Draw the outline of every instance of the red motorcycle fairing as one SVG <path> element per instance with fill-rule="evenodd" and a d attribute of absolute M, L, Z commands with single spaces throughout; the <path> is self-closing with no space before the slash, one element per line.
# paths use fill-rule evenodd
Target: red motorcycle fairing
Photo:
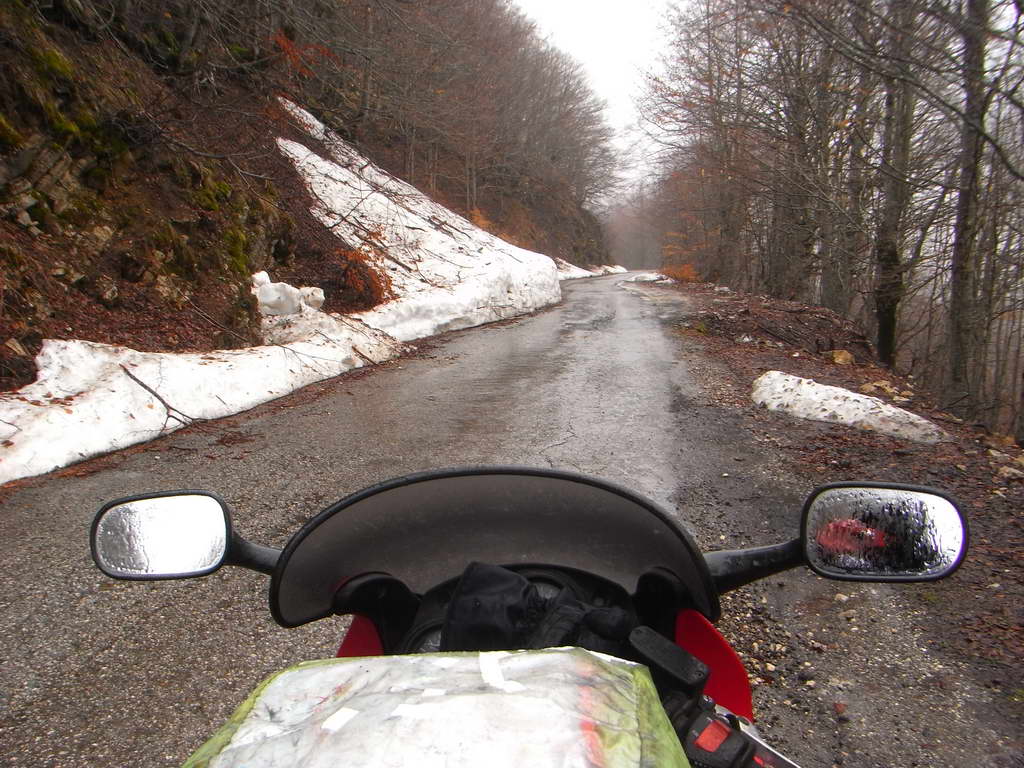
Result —
<path fill-rule="evenodd" d="M 336 654 L 337 658 L 344 658 L 375 656 L 383 655 L 383 646 L 377 628 L 369 618 L 355 613 L 352 618 L 351 624 L 340 645 Z"/>
<path fill-rule="evenodd" d="M 752 695 L 747 672 L 740 658 L 728 642 L 700 612 L 686 608 L 677 614 L 674 641 L 681 647 L 705 663 L 712 670 L 704 692 L 722 706 L 736 714 L 749 720 L 753 720 Z M 337 652 L 337 657 L 379 656 L 384 652 L 377 629 L 371 620 L 357 613 Z"/>
<path fill-rule="evenodd" d="M 677 613 L 674 638 L 677 645 L 695 656 L 710 668 L 710 675 L 704 692 L 718 704 L 753 722 L 752 695 L 747 671 L 741 659 L 730 644 L 708 619 L 696 610 L 684 609 Z"/>

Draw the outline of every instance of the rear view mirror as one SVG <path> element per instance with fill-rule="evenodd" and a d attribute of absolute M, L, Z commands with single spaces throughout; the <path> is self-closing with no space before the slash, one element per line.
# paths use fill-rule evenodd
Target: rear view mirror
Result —
<path fill-rule="evenodd" d="M 832 579 L 870 581 L 928 581 L 942 578 L 957 570 L 967 550 L 967 529 L 961 513 L 952 499 L 934 490 L 896 485 L 843 483 L 820 488 L 813 492 L 805 505 L 802 526 L 802 537 L 807 563 L 818 574 Z"/>
<path fill-rule="evenodd" d="M 218 569 L 223 563 L 231 537 L 231 524 L 226 505 L 212 494 L 189 491 L 153 494 L 114 501 L 103 506 L 94 520 L 91 537 L 92 556 L 97 565 L 106 575 L 120 579 L 173 579 L 206 575 Z"/>

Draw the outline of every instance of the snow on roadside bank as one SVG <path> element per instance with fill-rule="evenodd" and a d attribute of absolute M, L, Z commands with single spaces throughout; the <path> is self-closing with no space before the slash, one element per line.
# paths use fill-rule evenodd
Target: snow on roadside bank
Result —
<path fill-rule="evenodd" d="M 577 266 L 557 257 L 552 257 L 555 263 L 557 268 L 559 280 L 566 280 L 593 277 L 601 273 L 590 271 Z"/>
<path fill-rule="evenodd" d="M 549 257 L 512 246 L 485 232 L 381 170 L 329 133 L 305 111 L 290 107 L 305 128 L 330 147 L 331 159 L 321 157 L 298 144 L 281 140 L 281 150 L 294 161 L 318 201 L 315 214 L 350 245 L 362 242 L 370 259 L 388 270 L 397 299 L 368 312 L 346 317 L 318 312 L 318 289 L 299 289 L 266 282 L 265 310 L 280 311 L 289 303 L 300 312 L 263 317 L 265 346 L 200 354 L 148 353 L 84 341 L 46 341 L 37 359 L 38 380 L 16 392 L 0 394 L 0 483 L 53 470 L 76 461 L 158 437 L 193 421 L 230 415 L 355 368 L 393 358 L 404 349 L 403 341 L 528 313 L 559 300 L 558 270 Z"/>
<path fill-rule="evenodd" d="M 754 381 L 752 397 L 754 402 L 769 409 L 784 412 L 795 417 L 826 422 L 834 422 L 913 441 L 931 444 L 948 439 L 948 435 L 940 428 L 921 417 L 876 398 L 776 371 L 769 371 Z"/>
<path fill-rule="evenodd" d="M 660 273 L 648 272 L 642 272 L 625 279 L 623 282 L 642 283 L 659 283 L 668 284 L 676 281 Z"/>
<path fill-rule="evenodd" d="M 412 186 L 378 168 L 304 110 L 289 102 L 282 102 L 295 119 L 313 137 L 321 141 L 331 156 L 323 157 L 295 142 L 278 139 L 279 148 L 295 165 L 317 203 L 312 210 L 322 223 L 348 244 L 361 244 L 371 261 L 388 272 L 398 298 L 356 316 L 402 341 L 517 316 L 557 302 L 561 296 L 556 265 L 550 257 L 509 244 L 438 204 Z"/>
<path fill-rule="evenodd" d="M 236 413 L 289 393 L 298 388 L 374 362 L 381 362 L 400 354 L 403 344 L 352 320 L 350 333 L 333 335 L 325 333 L 288 344 L 196 354 L 148 353 L 93 342 L 45 340 L 37 360 L 39 375 L 35 383 L 0 398 L 4 445 L 0 456 L 0 482 L 47 472 L 86 458 L 155 438 L 197 420 L 218 418 Z"/>

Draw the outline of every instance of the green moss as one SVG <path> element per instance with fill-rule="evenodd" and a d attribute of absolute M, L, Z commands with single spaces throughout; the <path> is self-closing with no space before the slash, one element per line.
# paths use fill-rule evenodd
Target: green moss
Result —
<path fill-rule="evenodd" d="M 179 43 L 176 37 L 169 28 L 163 27 L 158 30 L 157 34 L 157 38 L 160 44 L 161 44 L 171 52 L 176 54 L 179 50 Z"/>
<path fill-rule="evenodd" d="M 61 52 L 54 48 L 46 47 L 40 48 L 30 47 L 29 52 L 37 71 L 42 75 L 70 81 L 75 73 L 72 64 Z"/>
<path fill-rule="evenodd" d="M 84 228 L 93 222 L 103 210 L 101 203 L 95 196 L 87 194 L 79 194 L 70 199 L 67 207 L 59 214 L 59 218 L 79 228 Z"/>
<path fill-rule="evenodd" d="M 24 142 L 24 138 L 10 123 L 3 114 L 0 114 L 0 148 L 9 149 L 13 149 L 19 147 Z"/>
<path fill-rule="evenodd" d="M 162 249 L 172 249 L 178 244 L 179 239 L 169 220 L 165 220 L 150 234 L 150 241 L 156 247 Z"/>
<path fill-rule="evenodd" d="M 51 116 L 47 116 L 50 118 L 50 126 L 59 137 L 66 141 L 75 140 L 81 138 L 81 131 L 75 122 L 69 119 L 61 113 L 58 112 Z"/>
<path fill-rule="evenodd" d="M 245 233 L 238 229 L 231 228 L 226 231 L 224 237 L 227 253 L 228 266 L 239 275 L 244 276 L 249 275 L 249 263 L 247 250 L 248 242 Z"/>
<path fill-rule="evenodd" d="M 191 198 L 194 203 L 205 210 L 213 212 L 219 211 L 221 207 L 230 197 L 232 190 L 231 186 L 224 182 L 211 181 L 206 177 L 201 188 L 191 192 Z"/>
<path fill-rule="evenodd" d="M 194 191 L 191 195 L 192 202 L 199 207 L 210 212 L 215 212 L 220 210 L 220 204 L 212 192 L 206 188 L 202 188 Z"/>
<path fill-rule="evenodd" d="M 84 107 L 80 107 L 75 113 L 74 117 L 74 121 L 82 131 L 86 132 L 95 133 L 99 131 L 99 124 L 94 113 Z"/>
<path fill-rule="evenodd" d="M 78 125 L 63 112 L 54 100 L 45 97 L 41 105 L 47 124 L 60 141 L 65 144 L 69 141 L 81 138 L 81 130 Z"/>
<path fill-rule="evenodd" d="M 251 48 L 235 44 L 228 44 L 227 49 L 231 56 L 237 61 L 244 62 L 253 61 L 255 58 L 255 51 Z"/>
<path fill-rule="evenodd" d="M 174 247 L 173 258 L 167 264 L 167 270 L 172 274 L 187 279 L 191 279 L 195 278 L 199 271 L 200 261 L 200 254 L 190 248 L 182 246 Z"/>

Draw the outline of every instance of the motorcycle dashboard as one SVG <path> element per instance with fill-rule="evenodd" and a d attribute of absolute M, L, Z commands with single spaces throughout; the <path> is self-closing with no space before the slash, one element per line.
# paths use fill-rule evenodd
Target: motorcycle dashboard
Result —
<path fill-rule="evenodd" d="M 473 561 L 509 566 L 542 565 L 584 571 L 634 592 L 640 575 L 657 568 L 668 569 L 681 580 L 695 609 L 714 620 L 719 614 L 717 595 L 704 559 L 692 538 L 654 503 L 625 488 L 584 475 L 554 470 L 513 467 L 465 467 L 406 475 L 363 490 L 334 503 L 303 526 L 289 541 L 277 563 L 270 586 L 270 609 L 277 623 L 290 628 L 332 615 L 336 591 L 353 577 L 375 572 L 390 574 L 419 594 L 456 577 Z"/>

